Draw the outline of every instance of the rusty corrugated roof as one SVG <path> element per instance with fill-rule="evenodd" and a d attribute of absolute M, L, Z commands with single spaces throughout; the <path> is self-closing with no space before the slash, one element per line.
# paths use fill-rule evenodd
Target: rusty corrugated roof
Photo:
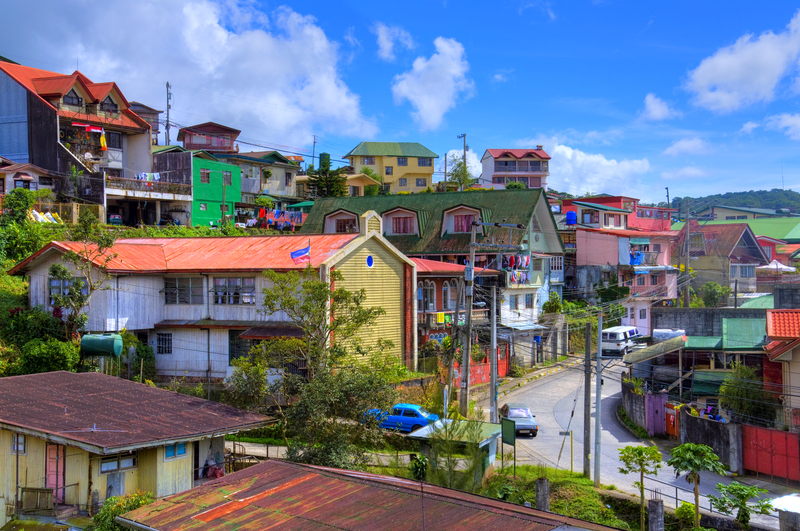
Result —
<path fill-rule="evenodd" d="M 115 453 L 125 450 L 159 446 L 171 441 L 191 440 L 263 426 L 272 419 L 226 405 L 98 373 L 76 373 L 59 371 L 21 376 L 0 378 L 0 426 L 10 430 L 17 428 L 22 432 L 103 454 Z"/>
<path fill-rule="evenodd" d="M 418 275 L 431 276 L 435 275 L 450 276 L 456 276 L 463 277 L 466 266 L 463 265 L 418 258 L 410 258 L 416 265 Z M 501 272 L 490 269 L 476 268 L 476 272 L 479 271 L 482 276 L 497 276 Z"/>
<path fill-rule="evenodd" d="M 422 529 L 422 490 L 424 494 L 425 527 L 428 531 L 501 529 L 519 531 L 548 531 L 563 527 L 580 530 L 609 531 L 614 528 L 582 521 L 497 500 L 400 478 L 352 471 L 309 466 L 277 460 L 271 460 L 124 514 L 120 520 L 161 531 L 179 531 L 199 528 L 207 531 L 239 529 L 324 530 L 335 529 L 354 530 Z"/>
<path fill-rule="evenodd" d="M 326 235 L 297 235 L 230 237 L 120 239 L 104 256 L 116 254 L 106 265 L 110 273 L 178 273 L 235 271 L 294 270 L 304 269 L 308 264 L 295 264 L 290 257 L 291 252 L 310 246 L 310 266 L 316 268 L 356 238 L 359 234 L 330 234 Z M 84 251 L 83 244 L 78 242 L 51 242 L 10 270 L 10 274 L 23 274 L 48 252 Z M 100 266 L 104 260 L 100 258 L 94 262 Z"/>

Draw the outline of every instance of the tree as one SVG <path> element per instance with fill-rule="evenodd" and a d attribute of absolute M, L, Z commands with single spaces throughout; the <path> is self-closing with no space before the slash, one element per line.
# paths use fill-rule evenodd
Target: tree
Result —
<path fill-rule="evenodd" d="M 551 291 L 549 295 L 548 301 L 543 304 L 542 309 L 542 314 L 557 314 L 562 313 L 562 307 L 561 300 L 557 292 Z"/>
<path fill-rule="evenodd" d="M 727 300 L 727 298 L 731 291 L 729 287 L 722 287 L 719 283 L 711 281 L 703 285 L 703 293 L 702 297 L 705 307 L 717 307 L 721 304 L 719 303 Z"/>
<path fill-rule="evenodd" d="M 254 204 L 260 207 L 267 209 L 272 209 L 274 205 L 272 199 L 263 196 L 255 197 Z"/>
<path fill-rule="evenodd" d="M 639 473 L 640 479 L 634 485 L 638 487 L 640 491 L 640 525 L 641 531 L 645 531 L 645 509 L 644 478 L 645 474 L 656 474 L 661 467 L 662 455 L 656 446 L 627 446 L 619 449 L 620 462 L 624 465 L 618 469 L 621 474 Z"/>
<path fill-rule="evenodd" d="M 507 182 L 505 185 L 505 189 L 509 190 L 516 189 L 526 189 L 526 187 L 523 183 L 519 182 Z"/>
<path fill-rule="evenodd" d="M 307 187 L 313 198 L 338 197 L 347 195 L 346 177 L 344 173 L 345 169 L 344 167 L 332 170 L 329 162 L 323 162 L 318 170 L 310 165 L 307 171 L 308 178 Z"/>
<path fill-rule="evenodd" d="M 716 487 L 722 496 L 709 496 L 710 504 L 722 513 L 730 515 L 736 510 L 736 520 L 742 530 L 750 530 L 750 519 L 752 514 L 769 514 L 773 508 L 770 499 L 761 499 L 761 495 L 768 493 L 768 490 L 742 484 L 734 481 L 728 485 L 718 483 Z M 750 499 L 755 499 L 754 504 L 749 504 Z"/>
<path fill-rule="evenodd" d="M 28 222 L 27 214 L 34 205 L 36 200 L 36 192 L 22 188 L 14 188 L 4 195 L 3 202 L 3 211 L 0 211 L 0 226 L 5 226 L 12 223 L 21 224 Z"/>
<path fill-rule="evenodd" d="M 101 287 L 110 277 L 107 271 L 108 265 L 117 255 L 109 251 L 115 243 L 115 235 L 100 228 L 96 217 L 87 208 L 80 212 L 78 223 L 69 233 L 69 239 L 80 243 L 81 247 L 77 252 L 70 250 L 63 255 L 61 263 L 52 264 L 49 269 L 49 277 L 59 281 L 64 289 L 60 293 L 52 295 L 53 307 L 65 310 L 63 318 L 67 337 L 75 339 L 80 329 L 86 324 L 87 316 L 81 312 L 86 306 L 92 294 Z M 77 278 L 74 272 L 78 273 Z"/>
<path fill-rule="evenodd" d="M 463 159 L 457 158 L 454 162 L 452 169 L 448 169 L 448 182 L 456 184 L 462 190 L 468 187 L 476 180 L 471 174 L 469 170 L 465 165 Z"/>
<path fill-rule="evenodd" d="M 367 367 L 357 366 L 334 370 L 324 369 L 318 372 L 315 379 L 303 385 L 300 400 L 287 412 L 287 420 L 293 427 L 295 434 L 287 449 L 287 460 L 321 466 L 364 470 L 369 457 L 367 447 L 383 447 L 383 432 L 380 428 L 377 416 L 366 413 L 369 409 L 389 410 L 397 400 L 397 393 L 386 380 Z"/>
<path fill-rule="evenodd" d="M 80 358 L 77 345 L 71 342 L 63 342 L 53 338 L 47 340 L 37 339 L 31 340 L 22 347 L 17 366 L 13 371 L 18 374 L 31 374 L 56 371 L 73 371 L 77 366 Z"/>
<path fill-rule="evenodd" d="M 125 531 L 125 528 L 116 522 L 116 518 L 121 515 L 139 508 L 154 501 L 153 493 L 138 491 L 136 493 L 120 496 L 114 496 L 106 499 L 100 511 L 92 518 L 92 522 L 87 531 Z"/>
<path fill-rule="evenodd" d="M 348 347 L 361 353 L 369 352 L 373 346 L 360 344 L 357 334 L 363 327 L 374 325 L 378 317 L 385 314 L 385 309 L 378 307 L 365 307 L 366 293 L 364 289 L 354 292 L 332 286 L 340 285 L 344 279 L 339 271 L 331 271 L 329 280 L 321 279 L 315 270 L 307 268 L 301 272 L 282 273 L 269 270 L 263 273 L 272 286 L 264 289 L 264 309 L 268 315 L 283 311 L 289 320 L 304 333 L 305 348 L 288 354 L 307 367 L 309 380 L 313 380 L 319 370 L 325 369 L 345 357 Z M 274 362 L 287 362 L 292 360 L 285 357 Z"/>
<path fill-rule="evenodd" d="M 384 182 L 383 181 L 383 177 L 367 166 L 361 168 L 360 172 L 365 175 L 380 183 Z"/>
<path fill-rule="evenodd" d="M 764 383 L 756 374 L 754 369 L 743 364 L 734 362 L 732 366 L 734 370 L 725 379 L 720 387 L 719 394 L 719 407 L 733 411 L 735 415 L 744 419 L 749 423 L 766 426 L 770 426 L 775 419 L 778 405 L 777 401 L 764 390 Z"/>
<path fill-rule="evenodd" d="M 667 465 L 673 467 L 676 473 L 677 478 L 681 473 L 686 472 L 686 482 L 694 484 L 695 508 L 695 516 L 694 527 L 700 527 L 699 504 L 699 496 L 700 472 L 707 471 L 722 474 L 725 472 L 724 466 L 719 462 L 719 458 L 709 446 L 691 443 L 685 443 L 673 449 L 671 455 L 673 456 L 667 461 Z"/>

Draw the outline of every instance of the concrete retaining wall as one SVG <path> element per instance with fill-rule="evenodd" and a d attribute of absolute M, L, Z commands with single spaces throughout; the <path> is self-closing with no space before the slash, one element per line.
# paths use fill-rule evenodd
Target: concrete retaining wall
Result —
<path fill-rule="evenodd" d="M 685 330 L 686 334 L 690 336 L 722 336 L 722 318 L 753 318 L 766 319 L 766 309 L 702 308 L 676 308 L 666 307 L 662 308 L 652 307 L 651 312 L 651 325 L 653 329 L 667 329 L 672 328 Z"/>
<path fill-rule="evenodd" d="M 642 428 L 646 428 L 646 415 L 645 396 L 633 392 L 634 386 L 626 382 L 622 382 L 622 399 L 623 409 L 634 423 Z"/>
<path fill-rule="evenodd" d="M 711 447 L 719 457 L 721 462 L 729 467 L 731 471 L 739 474 L 743 474 L 742 429 L 741 424 L 718 422 L 690 415 L 687 407 L 680 409 L 680 418 L 679 423 L 681 444 L 686 443 L 703 444 Z"/>

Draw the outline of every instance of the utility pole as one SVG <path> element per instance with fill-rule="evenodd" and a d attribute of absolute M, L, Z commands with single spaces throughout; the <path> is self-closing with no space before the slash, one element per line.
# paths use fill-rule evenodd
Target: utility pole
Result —
<path fill-rule="evenodd" d="M 596 489 L 600 487 L 601 426 L 602 365 L 602 338 L 603 312 L 598 313 L 598 334 L 597 343 L 595 396 L 596 394 L 595 407 L 595 430 L 594 481 Z"/>
<path fill-rule="evenodd" d="M 498 368 L 497 351 L 497 329 L 496 306 L 496 286 L 492 286 L 491 329 L 490 352 L 490 423 L 498 423 L 497 394 Z"/>
<path fill-rule="evenodd" d="M 461 381 L 461 391 L 459 394 L 459 400 L 460 412 L 462 416 L 467 417 L 469 402 L 469 379 L 471 355 L 472 310 L 474 292 L 473 285 L 475 269 L 474 270 L 477 226 L 477 222 L 473 221 L 471 225 L 471 237 L 469 266 L 465 269 L 466 311 L 466 344 L 462 346 Z M 456 318 L 459 316 L 457 311 Z"/>
<path fill-rule="evenodd" d="M 221 221 L 221 226 L 224 226 L 226 223 L 226 211 L 227 211 L 225 199 L 226 197 L 226 190 L 225 175 L 223 171 L 222 176 L 222 197 L 221 212 L 222 216 Z"/>
<path fill-rule="evenodd" d="M 444 166 L 444 192 L 447 192 L 447 171 L 448 155 L 449 154 L 445 153 Z"/>
<path fill-rule="evenodd" d="M 165 139 L 165 145 L 170 146 L 170 111 L 171 107 L 170 100 L 171 100 L 170 83 L 166 81 L 166 93 L 167 97 L 166 114 Z"/>
<path fill-rule="evenodd" d="M 317 139 L 317 135 L 313 135 L 312 157 L 312 164 L 314 164 L 319 170 L 318 166 L 315 161 L 316 161 L 315 152 L 315 147 Z"/>
<path fill-rule="evenodd" d="M 685 245 L 684 252 L 684 281 L 686 282 L 684 292 L 684 308 L 690 308 L 690 290 L 691 284 L 689 274 L 689 261 L 690 239 L 691 235 L 690 231 L 689 208 L 689 197 L 684 198 L 685 206 L 685 216 L 684 221 L 685 225 L 684 244 Z"/>
<path fill-rule="evenodd" d="M 584 371 L 585 375 L 584 388 L 584 435 L 583 446 L 584 450 L 583 463 L 583 474 L 586 478 L 590 477 L 591 430 L 591 362 L 590 358 L 591 352 L 591 323 L 587 323 L 585 333 L 585 356 Z"/>
<path fill-rule="evenodd" d="M 461 134 L 456 138 L 463 139 L 463 156 L 462 160 L 463 164 L 463 169 L 465 177 L 469 174 L 467 169 L 466 160 L 466 153 L 467 149 L 466 140 L 466 134 Z M 464 191 L 463 182 L 461 184 L 461 190 Z"/>
<path fill-rule="evenodd" d="M 669 193 L 669 188 L 667 187 L 665 187 L 666 192 L 667 196 L 667 208 L 671 208 L 670 198 Z"/>

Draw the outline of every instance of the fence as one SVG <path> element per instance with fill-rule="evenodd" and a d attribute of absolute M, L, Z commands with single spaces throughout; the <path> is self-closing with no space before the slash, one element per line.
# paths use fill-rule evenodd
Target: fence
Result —
<path fill-rule="evenodd" d="M 55 213 L 65 223 L 76 224 L 82 211 L 87 210 L 91 212 L 101 223 L 105 223 L 105 210 L 103 205 L 96 204 L 64 203 L 39 202 L 34 205 L 33 209 L 42 214 L 47 213 Z M 2 209 L 2 196 L 0 196 L 0 212 Z"/>
<path fill-rule="evenodd" d="M 491 373 L 491 365 L 487 357 L 484 362 L 478 363 L 474 362 L 470 363 L 470 373 L 469 380 L 471 386 L 490 383 Z M 507 376 L 510 369 L 510 357 L 509 344 L 503 348 L 498 346 L 496 350 L 498 371 L 498 377 L 503 377 Z M 460 364 L 456 362 L 454 376 L 456 382 L 460 379 Z"/>
<path fill-rule="evenodd" d="M 666 434 L 666 411 L 667 393 L 647 393 L 640 394 L 635 391 L 635 387 L 632 383 L 623 381 L 622 384 L 622 400 L 623 408 L 630 419 L 636 424 L 646 429 L 650 436 Z"/>
<path fill-rule="evenodd" d="M 789 480 L 800 481 L 800 441 L 799 434 L 747 425 L 743 425 L 742 429 L 743 467 L 746 471 L 755 472 L 758 478 L 762 474 L 770 476 L 773 481 L 775 477 L 785 478 L 788 485 Z"/>

